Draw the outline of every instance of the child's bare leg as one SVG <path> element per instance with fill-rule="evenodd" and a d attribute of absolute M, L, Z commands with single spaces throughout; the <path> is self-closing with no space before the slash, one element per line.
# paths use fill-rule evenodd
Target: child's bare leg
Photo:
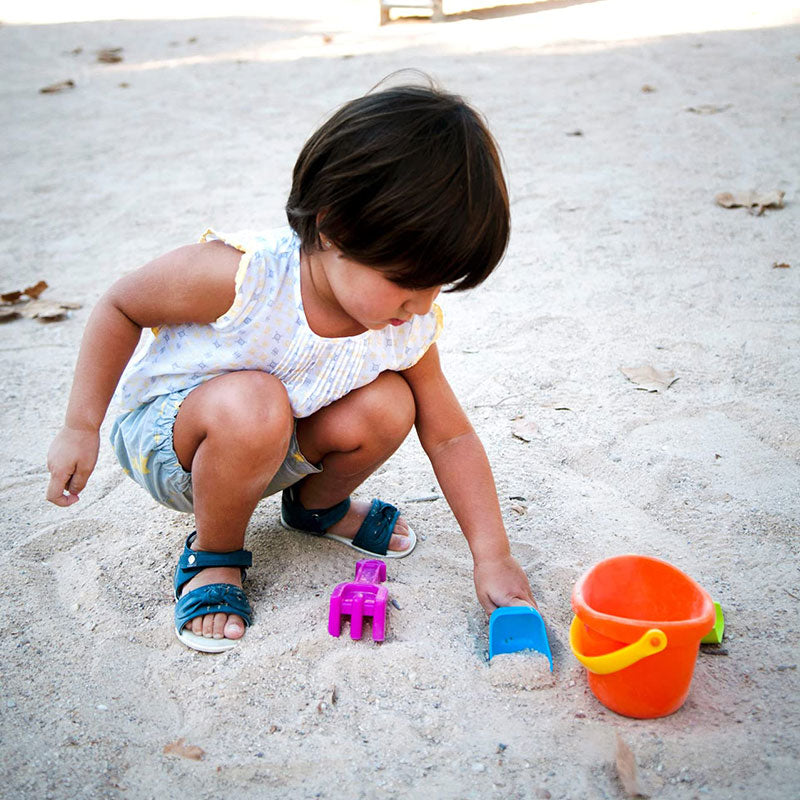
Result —
<path fill-rule="evenodd" d="M 392 372 L 384 372 L 374 382 L 356 390 L 312 415 L 297 422 L 297 438 L 301 452 L 311 463 L 321 463 L 324 471 L 304 478 L 299 488 L 299 500 L 305 508 L 327 508 L 345 499 L 397 449 L 411 429 L 415 416 L 415 405 L 409 386 L 401 376 Z M 354 537 L 370 507 L 370 502 L 354 501 L 345 517 L 329 529 L 331 533 L 350 538 Z M 403 550 L 409 545 L 407 524 L 401 516 L 397 521 L 389 546 L 390 550 Z"/>
<path fill-rule="evenodd" d="M 197 534 L 192 549 L 216 552 L 229 552 L 242 548 L 247 524 L 263 493 L 285 457 L 293 428 L 293 419 L 286 392 L 279 380 L 268 374 L 256 371 L 239 371 L 215 378 L 193 390 L 182 403 L 175 421 L 173 436 L 175 451 L 184 469 L 191 471 Z M 194 634 L 215 638 L 240 638 L 244 632 L 244 624 L 240 616 L 218 613 L 196 618 L 186 624 Z M 241 586 L 240 568 L 214 567 L 204 569 L 187 583 L 182 592 L 213 583 L 226 583 Z"/>

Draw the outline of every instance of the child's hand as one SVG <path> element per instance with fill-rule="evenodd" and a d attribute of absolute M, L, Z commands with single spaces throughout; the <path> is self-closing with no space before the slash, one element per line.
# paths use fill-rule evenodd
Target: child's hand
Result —
<path fill-rule="evenodd" d="M 489 615 L 498 607 L 520 605 L 537 606 L 527 578 L 519 563 L 510 555 L 499 559 L 476 562 L 474 568 L 474 578 L 477 596 L 479 601 Z"/>
<path fill-rule="evenodd" d="M 54 439 L 49 450 L 47 463 L 51 476 L 46 495 L 47 500 L 59 506 L 66 507 L 78 501 L 80 493 L 85 486 L 95 466 L 99 450 L 99 433 L 95 431 L 73 429 L 65 426 Z"/>

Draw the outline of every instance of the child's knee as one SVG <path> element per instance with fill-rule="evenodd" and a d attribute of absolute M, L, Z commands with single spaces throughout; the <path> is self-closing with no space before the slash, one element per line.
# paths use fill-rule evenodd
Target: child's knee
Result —
<path fill-rule="evenodd" d="M 413 395 L 407 382 L 397 373 L 388 371 L 381 374 L 371 386 L 372 390 L 365 398 L 365 416 L 373 430 L 378 431 L 393 439 L 403 439 L 409 432 L 414 422 L 416 411 Z"/>
<path fill-rule="evenodd" d="M 214 392 L 207 402 L 208 432 L 223 436 L 247 452 L 260 451 L 277 447 L 288 448 L 293 426 L 293 416 L 285 387 L 276 377 L 260 371 L 238 371 L 219 378 Z"/>

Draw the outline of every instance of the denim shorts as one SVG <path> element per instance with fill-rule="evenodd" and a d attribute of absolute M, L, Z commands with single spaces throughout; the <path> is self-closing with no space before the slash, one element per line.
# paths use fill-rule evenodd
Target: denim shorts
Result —
<path fill-rule="evenodd" d="M 193 512 L 192 475 L 181 466 L 173 446 L 173 428 L 178 409 L 185 398 L 194 387 L 161 396 L 119 416 L 114 422 L 110 438 L 117 457 L 125 473 L 146 490 L 158 502 L 174 510 L 185 512 Z M 285 459 L 265 491 L 264 497 L 277 493 L 308 475 L 322 470 L 308 462 L 300 452 L 294 430 Z"/>

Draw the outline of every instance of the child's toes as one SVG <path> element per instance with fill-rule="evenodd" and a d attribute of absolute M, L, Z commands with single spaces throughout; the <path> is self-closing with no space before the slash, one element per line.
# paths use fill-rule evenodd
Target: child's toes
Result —
<path fill-rule="evenodd" d="M 390 540 L 389 549 L 395 551 L 402 551 L 408 549 L 411 544 L 411 538 L 407 535 L 402 535 L 393 534 Z"/>
<path fill-rule="evenodd" d="M 230 639 L 237 639 L 243 636 L 245 628 L 243 619 L 236 615 L 228 615 L 223 631 L 224 637 Z"/>
<path fill-rule="evenodd" d="M 220 639 L 224 638 L 225 634 L 224 632 L 226 623 L 228 619 L 228 614 L 220 612 L 213 615 L 213 621 L 212 634 L 214 639 Z"/>
<path fill-rule="evenodd" d="M 215 614 L 206 614 L 202 619 L 202 635 L 207 638 L 213 638 L 214 632 L 214 624 Z"/>
<path fill-rule="evenodd" d="M 190 629 L 192 633 L 199 636 L 203 636 L 203 617 L 194 617 L 185 627 Z"/>

